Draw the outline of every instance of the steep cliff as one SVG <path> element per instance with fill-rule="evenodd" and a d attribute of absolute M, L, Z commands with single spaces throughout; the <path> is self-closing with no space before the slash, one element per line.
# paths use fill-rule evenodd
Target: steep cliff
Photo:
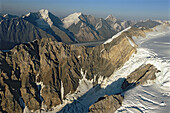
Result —
<path fill-rule="evenodd" d="M 1 79 L 0 84 L 1 88 L 0 95 L 1 93 L 0 109 L 5 112 L 22 112 L 24 108 L 27 108 L 34 111 L 43 108 L 50 110 L 51 107 L 61 104 L 66 94 L 70 93 L 74 93 L 79 85 L 79 80 L 84 77 L 80 72 L 86 73 L 86 79 L 90 80 L 94 80 L 93 84 L 96 85 L 98 80 L 101 76 L 105 78 L 110 76 L 114 71 L 122 66 L 136 50 L 136 46 L 135 44 L 132 46 L 128 39 L 122 34 L 111 42 L 111 43 L 99 45 L 95 47 L 91 48 L 80 46 L 79 47 L 58 42 L 50 38 L 37 39 L 35 41 L 20 45 L 15 47 L 11 50 L 7 52 L 0 52 L 0 73 Z"/>

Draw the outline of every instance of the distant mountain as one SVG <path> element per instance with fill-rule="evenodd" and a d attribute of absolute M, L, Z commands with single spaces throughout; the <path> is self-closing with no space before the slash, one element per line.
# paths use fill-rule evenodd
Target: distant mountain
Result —
<path fill-rule="evenodd" d="M 111 15 L 109 15 L 106 19 L 100 18 L 95 18 L 94 16 L 90 15 L 85 15 L 81 13 L 74 13 L 62 19 L 63 24 L 64 24 L 63 26 L 73 33 L 76 37 L 78 41 L 91 41 L 104 40 L 110 38 L 118 32 L 134 24 L 134 22 L 128 21 L 122 21 L 117 19 Z"/>
<path fill-rule="evenodd" d="M 95 27 L 97 31 L 98 31 L 100 35 L 106 39 L 110 38 L 117 33 L 117 31 L 111 27 L 111 26 L 107 21 L 102 18 L 98 19 Z"/>
<path fill-rule="evenodd" d="M 124 20 L 124 21 L 117 19 L 111 15 L 110 15 L 105 19 L 107 22 L 112 28 L 113 29 L 117 32 L 118 32 L 128 27 L 133 25 L 135 23 L 131 21 L 128 21 Z"/>
<path fill-rule="evenodd" d="M 0 21 L 4 19 L 9 19 L 18 17 L 19 16 L 8 14 L 0 14 Z"/>
<path fill-rule="evenodd" d="M 138 22 L 133 26 L 136 27 L 141 27 L 148 28 L 152 28 L 156 26 L 161 24 L 159 20 L 159 23 L 158 21 L 150 20 L 149 18 L 149 20 Z"/>
<path fill-rule="evenodd" d="M 1 21 L 0 26 L 0 50 L 8 50 L 14 47 L 15 45 L 23 43 L 32 41 L 36 39 L 47 38 L 54 38 L 54 37 L 40 29 L 35 26 L 29 22 L 21 18 L 16 17 L 18 18 L 5 19 Z"/>
<path fill-rule="evenodd" d="M 24 19 L 30 22 L 41 29 L 45 31 L 53 36 L 57 39 L 57 41 L 69 43 L 69 42 L 73 42 L 76 41 L 76 40 L 73 35 L 74 34 L 71 34 L 68 30 L 63 27 L 62 28 L 62 23 L 60 19 L 51 13 L 47 10 L 43 9 L 42 8 L 39 12 L 29 13 L 26 15 L 22 17 Z"/>
<path fill-rule="evenodd" d="M 65 29 L 66 28 L 76 36 L 76 38 L 79 42 L 90 41 L 95 41 L 104 39 L 103 37 L 99 35 L 99 34 L 93 25 L 88 21 L 88 17 L 85 15 L 81 13 L 75 13 L 73 14 L 72 14 L 62 19 L 62 21 L 64 25 Z"/>
<path fill-rule="evenodd" d="M 14 45 L 22 43 L 31 41 L 38 38 L 43 38 L 47 37 L 55 38 L 58 42 L 69 43 L 69 44 L 83 42 L 106 40 L 110 38 L 117 33 L 121 31 L 130 26 L 137 27 L 152 28 L 162 23 L 159 20 L 155 21 L 151 20 L 143 21 L 135 23 L 135 22 L 123 20 L 120 20 L 110 15 L 105 19 L 101 18 L 95 18 L 94 16 L 90 15 L 85 15 L 82 13 L 75 13 L 71 14 L 64 18 L 62 20 L 47 10 L 43 9 L 39 10 L 41 11 L 35 12 L 31 12 L 21 17 L 18 17 L 14 15 L 8 14 L 0 14 L 0 31 L 1 29 L 0 36 L 0 42 L 2 43 L 0 49 L 9 49 L 13 47 L 14 47 Z"/>

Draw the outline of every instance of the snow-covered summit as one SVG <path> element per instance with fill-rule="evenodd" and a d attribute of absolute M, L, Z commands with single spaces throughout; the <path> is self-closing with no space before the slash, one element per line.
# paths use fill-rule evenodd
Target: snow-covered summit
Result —
<path fill-rule="evenodd" d="M 41 9 L 39 12 L 41 16 L 41 18 L 45 20 L 51 27 L 53 23 L 51 20 L 49 16 L 49 11 L 45 9 Z"/>
<path fill-rule="evenodd" d="M 110 14 L 111 15 L 108 15 L 105 19 L 105 20 L 109 20 L 115 22 L 117 21 L 116 17 L 115 17 Z"/>
<path fill-rule="evenodd" d="M 27 14 L 24 16 L 21 17 L 24 18 L 24 19 L 34 21 L 33 23 L 34 23 L 38 24 L 36 25 L 43 29 L 44 27 L 44 29 L 48 28 L 53 25 L 53 22 L 50 17 L 50 12 L 49 11 L 45 9 L 42 9 L 37 12 L 31 12 Z"/>
<path fill-rule="evenodd" d="M 77 13 L 78 12 L 71 14 L 63 19 L 62 20 L 63 23 L 65 28 L 67 28 L 73 24 L 73 23 L 76 24 L 80 21 L 79 16 L 83 14 L 81 12 Z"/>
<path fill-rule="evenodd" d="M 129 30 L 130 28 L 131 30 L 131 26 L 121 31 L 115 35 L 111 38 L 105 41 L 104 44 L 110 43 L 111 41 L 119 36 L 124 32 Z"/>

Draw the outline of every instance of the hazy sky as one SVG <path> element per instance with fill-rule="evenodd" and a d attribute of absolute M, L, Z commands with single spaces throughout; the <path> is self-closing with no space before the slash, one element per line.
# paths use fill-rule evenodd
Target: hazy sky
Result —
<path fill-rule="evenodd" d="M 149 19 L 170 19 L 170 0 L 0 0 L 0 12 L 3 13 L 7 13 L 19 15 L 25 14 L 29 12 L 36 12 L 41 9 L 47 9 L 54 14 L 59 17 L 67 16 L 68 14 L 76 12 L 81 12 L 85 14 L 90 14 L 98 17 L 102 17 L 104 18 L 108 16 L 106 15 L 112 14 L 112 15 L 122 19 Z"/>

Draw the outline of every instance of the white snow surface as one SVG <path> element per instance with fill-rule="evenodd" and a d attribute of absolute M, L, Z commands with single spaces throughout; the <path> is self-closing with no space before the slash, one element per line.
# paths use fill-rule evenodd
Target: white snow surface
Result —
<path fill-rule="evenodd" d="M 126 92 L 125 91 L 123 105 L 115 112 L 118 113 L 168 113 L 170 110 L 170 55 L 169 57 L 167 53 L 169 53 L 170 47 L 169 45 L 170 41 L 170 32 L 169 27 L 166 27 L 161 25 L 161 26 L 156 27 L 154 31 L 150 33 L 147 33 L 147 34 L 146 38 L 139 37 L 141 38 L 139 39 L 134 40 L 138 43 L 139 47 L 137 50 L 138 60 L 134 62 L 134 64 L 138 63 L 140 63 L 136 65 L 144 64 L 148 64 L 149 63 L 154 65 L 157 69 L 161 71 L 161 72 L 156 74 L 156 79 L 154 83 L 150 83 L 143 85 L 137 86 L 137 87 Z M 153 45 L 155 40 L 158 42 L 163 42 L 166 38 L 167 39 L 166 41 L 167 45 L 165 44 L 160 45 L 159 43 L 155 43 L 158 45 Z M 163 49 L 165 53 L 161 53 L 158 51 L 162 51 Z M 165 47 L 167 48 L 169 49 L 165 49 Z"/>
<path fill-rule="evenodd" d="M 104 44 L 110 43 L 111 41 L 119 36 L 124 32 L 129 30 L 131 27 L 129 27 L 121 31 L 115 35 L 111 38 L 104 42 Z"/>
<path fill-rule="evenodd" d="M 67 28 L 73 24 L 73 23 L 76 24 L 80 21 L 79 17 L 82 13 L 81 12 L 77 13 L 78 12 L 71 14 L 63 19 L 62 20 L 63 23 L 65 28 Z"/>
<path fill-rule="evenodd" d="M 39 11 L 42 19 L 44 19 L 51 27 L 53 24 L 53 23 L 50 18 L 49 15 L 49 11 L 44 9 L 42 9 Z"/>
<path fill-rule="evenodd" d="M 64 95 L 64 91 L 63 82 L 61 80 L 61 99 L 63 100 Z"/>
<path fill-rule="evenodd" d="M 132 39 L 128 39 L 130 38 L 126 36 L 126 37 L 131 45 L 132 46 L 134 47 L 136 45 L 130 40 Z"/>

